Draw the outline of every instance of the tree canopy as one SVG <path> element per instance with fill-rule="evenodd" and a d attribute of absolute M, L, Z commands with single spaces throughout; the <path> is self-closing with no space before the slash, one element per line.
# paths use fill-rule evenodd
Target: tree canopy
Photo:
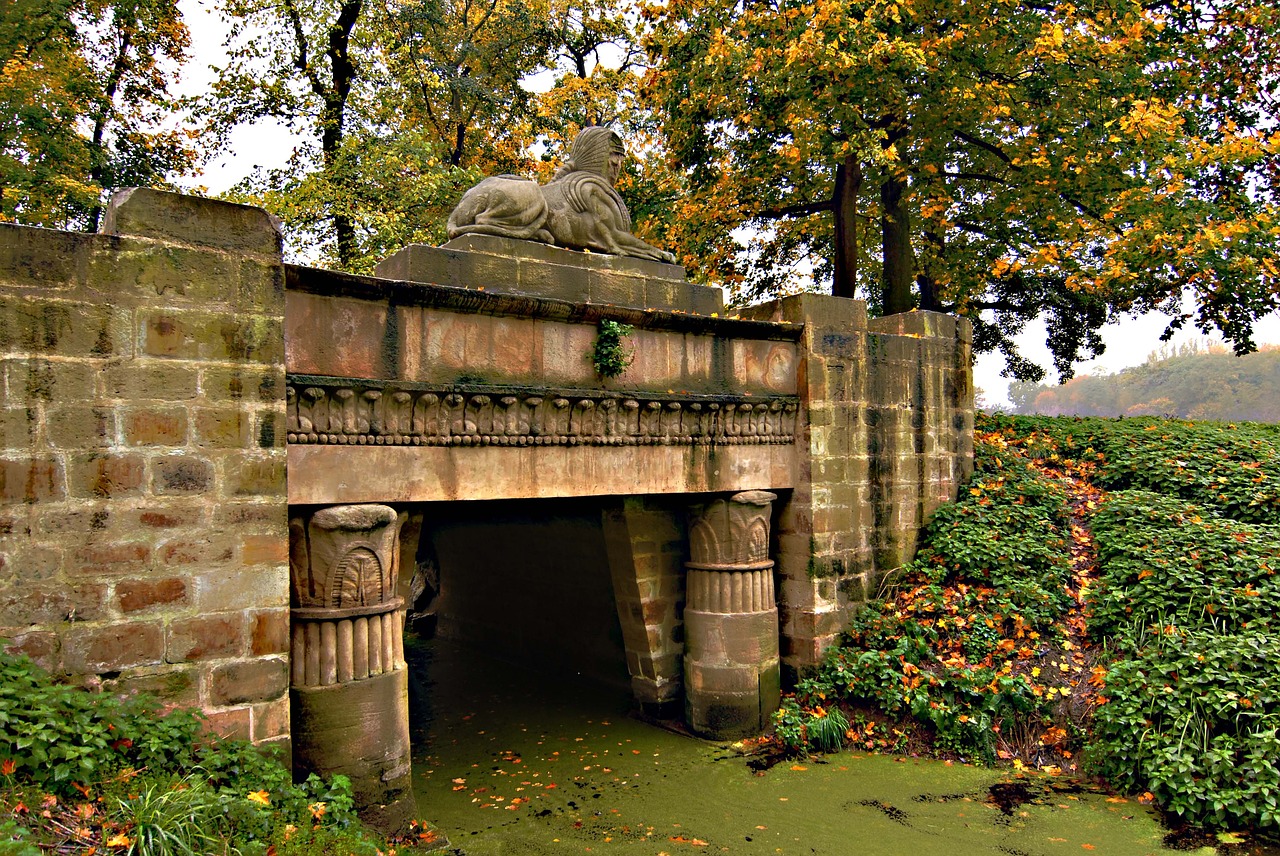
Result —
<path fill-rule="evenodd" d="M 175 102 L 170 92 L 189 45 L 189 35 L 174 0 L 10 0 L 0 4 L 0 221 L 96 231 L 105 196 L 116 187 L 164 185 L 173 177 L 190 172 L 198 154 L 190 130 L 172 127 Z"/>
<path fill-rule="evenodd" d="M 1252 349 L 1252 321 L 1280 307 L 1277 197 L 1277 11 L 1261 0 L 1113 0 L 1029 2 L 1018 0 L 670 0 L 646 7 L 656 65 L 646 90 L 691 190 L 668 241 L 697 251 L 710 276 L 729 281 L 745 299 L 785 291 L 798 269 L 843 295 L 863 295 L 882 313 L 921 308 L 958 312 L 975 319 L 977 349 L 1005 351 L 1012 375 L 1037 379 L 1043 372 L 1018 355 L 1010 338 L 1031 318 L 1048 313 L 1050 346 L 1059 374 L 1069 378 L 1073 359 L 1101 351 L 1097 328 L 1124 312 L 1160 309 L 1174 313 L 1174 328 L 1191 321 L 1178 308 L 1184 288 L 1195 293 L 1197 327 L 1218 330 L 1240 353 Z"/>

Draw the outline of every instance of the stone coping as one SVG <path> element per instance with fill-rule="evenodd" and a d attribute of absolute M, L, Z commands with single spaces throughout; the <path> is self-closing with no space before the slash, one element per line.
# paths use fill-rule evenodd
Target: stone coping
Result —
<path fill-rule="evenodd" d="M 799 341 L 803 333 L 803 325 L 783 322 L 753 320 L 603 304 L 587 304 L 552 298 L 482 291 L 466 288 L 387 279 L 295 265 L 285 265 L 286 289 L 320 295 L 386 302 L 396 306 L 415 306 L 475 314 L 522 317 L 592 325 L 607 319 L 649 330 L 665 330 L 743 339 Z"/>

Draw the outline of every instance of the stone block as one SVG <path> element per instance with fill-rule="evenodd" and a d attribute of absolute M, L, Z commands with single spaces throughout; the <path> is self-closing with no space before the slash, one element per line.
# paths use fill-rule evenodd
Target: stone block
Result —
<path fill-rule="evenodd" d="M 288 653 L 290 645 L 290 622 L 288 609 L 258 611 L 250 619 L 250 652 L 255 656 L 277 655 Z"/>
<path fill-rule="evenodd" d="M 157 565 L 166 567 L 198 564 L 205 567 L 230 561 L 234 558 L 235 533 L 209 529 L 209 530 L 192 532 L 163 542 L 156 549 Z"/>
<path fill-rule="evenodd" d="M 148 667 L 141 670 L 129 672 L 116 679 L 104 682 L 104 689 L 110 692 L 130 695 L 137 694 L 146 694 L 162 700 L 167 704 L 195 707 L 199 706 L 199 683 L 197 670 L 189 666 L 172 667 Z"/>
<path fill-rule="evenodd" d="M 78 548 L 69 560 L 69 572 L 91 576 L 110 575 L 136 574 L 146 571 L 151 557 L 151 546 L 144 542 L 118 542 L 110 543 L 88 544 Z"/>
<path fill-rule="evenodd" d="M 238 305 L 247 309 L 267 312 L 282 311 L 285 287 L 285 274 L 283 266 L 274 260 L 262 261 L 251 259 L 241 259 L 239 267 L 239 273 L 235 296 Z"/>
<path fill-rule="evenodd" d="M 235 407 L 218 407 L 214 408 L 196 408 L 194 414 L 194 438 L 196 445 L 207 448 L 244 448 L 250 445 L 252 423 L 250 414 L 241 408 Z"/>
<path fill-rule="evenodd" d="M 95 379 L 101 363 L 97 361 L 53 361 L 36 358 L 13 358 L 0 361 L 3 367 L 4 383 L 10 403 L 16 404 L 24 402 L 66 402 L 91 401 L 95 396 Z"/>
<path fill-rule="evenodd" d="M 235 297 L 239 272 L 238 259 L 223 253 L 206 249 L 161 244 L 154 241 L 120 238 L 108 247 L 102 247 L 94 254 L 89 274 L 89 290 L 115 301 L 163 302 L 168 305 L 185 302 L 202 304 L 230 303 Z"/>
<path fill-rule="evenodd" d="M 228 663 L 215 667 L 210 675 L 209 700 L 213 705 L 228 705 L 275 700 L 286 693 L 288 686 L 288 663 L 282 658 L 258 658 L 249 660 Z"/>
<path fill-rule="evenodd" d="M 62 464 L 57 458 L 38 458 L 20 457 L 16 459 L 0 460 L 0 498 L 6 503 L 32 503 L 61 499 L 66 496 Z"/>
<path fill-rule="evenodd" d="M 8 637 L 2 649 L 8 653 L 27 656 L 40 667 L 50 672 L 60 672 L 61 642 L 57 633 L 45 629 L 22 633 L 0 633 L 0 638 Z"/>
<path fill-rule="evenodd" d="M 287 607 L 289 603 L 288 570 L 285 565 L 260 565 L 249 567 L 233 566 L 214 572 L 199 575 L 195 581 L 195 606 L 198 612 L 215 612 L 248 609 L 275 608 Z"/>
<path fill-rule="evenodd" d="M 92 235 L 18 226 L 10 223 L 1 223 L 0 228 L 0 286 L 40 289 L 48 291 L 72 289 L 84 280 L 92 248 L 104 242 L 102 238 Z"/>
<path fill-rule="evenodd" d="M 130 514 L 130 520 L 136 520 L 136 525 L 145 529 L 163 530 L 184 527 L 194 527 L 203 526 L 205 519 L 205 510 L 202 505 L 162 505 L 146 506 L 133 510 Z"/>
<path fill-rule="evenodd" d="M 144 188 L 131 188 L 115 192 L 109 203 L 103 225 L 103 233 L 115 235 L 128 235 L 216 248 L 237 252 L 279 256 L 284 245 L 279 221 L 260 208 Z"/>
<path fill-rule="evenodd" d="M 60 546 L 17 542 L 11 552 L 0 553 L 0 579 L 13 580 L 22 583 L 38 583 L 50 580 L 56 576 L 62 568 L 63 558 L 63 550 Z"/>
<path fill-rule="evenodd" d="M 212 463 L 206 459 L 186 456 L 174 456 L 153 460 L 152 491 L 157 495 L 176 495 L 205 493 L 211 490 L 214 484 L 214 468 Z"/>
<path fill-rule="evenodd" d="M 176 619 L 170 622 L 167 634 L 165 656 L 167 662 L 176 663 L 235 657 L 243 654 L 245 645 L 244 619 L 239 613 L 204 615 L 192 618 Z M 218 677 L 215 671 L 215 686 Z"/>
<path fill-rule="evenodd" d="M 144 407 L 127 409 L 122 413 L 123 433 L 126 444 L 132 446 L 182 446 L 187 442 L 188 422 L 186 409 L 179 407 Z"/>
<path fill-rule="evenodd" d="M 103 448 L 115 444 L 116 435 L 114 411 L 110 408 L 77 406 L 51 407 L 45 412 L 46 438 L 53 447 L 63 449 L 82 449 Z"/>
<path fill-rule="evenodd" d="M 171 362 L 141 361 L 130 361 L 107 366 L 102 371 L 103 391 L 106 398 L 137 402 L 149 400 L 178 401 L 194 398 L 198 393 L 199 372 L 193 367 L 176 365 Z"/>
<path fill-rule="evenodd" d="M 283 449 L 285 443 L 287 422 L 282 408 L 275 408 L 268 410 L 259 410 L 253 417 L 252 440 L 257 447 L 263 449 Z"/>
<path fill-rule="evenodd" d="M 133 579 L 123 580 L 116 585 L 116 594 L 118 606 L 122 613 L 128 614 L 159 606 L 169 606 L 184 605 L 188 602 L 188 585 L 186 580 L 179 578 L 164 578 L 162 579 Z"/>
<path fill-rule="evenodd" d="M 214 524 L 221 527 L 233 527 L 239 530 L 251 529 L 255 531 L 265 529 L 283 531 L 287 523 L 287 506 L 281 502 L 248 502 L 222 503 L 214 511 Z"/>
<path fill-rule="evenodd" d="M 282 368 L 262 368 L 254 366 L 212 366 L 203 368 L 200 373 L 200 385 L 205 397 L 214 401 L 242 401 L 267 403 L 284 400 L 285 388 L 285 378 Z"/>
<path fill-rule="evenodd" d="M 278 364 L 284 360 L 284 336 L 280 318 L 261 315 L 231 314 L 161 309 L 148 309 L 139 312 L 139 333 L 142 353 L 148 356 L 210 361 Z"/>
<path fill-rule="evenodd" d="M 254 743 L 261 743 L 283 737 L 287 737 L 290 733 L 290 703 L 287 697 L 275 701 L 252 705 L 252 739 Z"/>
<path fill-rule="evenodd" d="M 73 621 L 94 621 L 104 617 L 107 586 L 101 583 L 78 583 L 61 583 L 54 585 L 47 584 L 0 592 L 0 627 L 27 627 Z"/>
<path fill-rule="evenodd" d="M 97 674 L 163 663 L 163 626 L 158 622 L 123 622 L 99 627 L 83 628 L 72 626 L 63 634 L 64 649 L 63 658 L 65 668 L 73 674 Z"/>
<path fill-rule="evenodd" d="M 224 465 L 224 492 L 228 497 L 284 497 L 286 493 L 286 461 L 282 455 L 264 456 L 237 455 L 228 458 Z"/>
<path fill-rule="evenodd" d="M 37 353 L 48 356 L 107 358 L 132 356 L 129 313 L 111 306 L 39 297 L 0 294 L 0 351 Z"/>
<path fill-rule="evenodd" d="M 618 271 L 598 270 L 590 270 L 587 277 L 588 289 L 588 302 L 602 304 L 651 308 L 680 308 L 665 303 L 657 304 L 650 302 L 646 287 L 649 281 L 647 277 Z"/>
<path fill-rule="evenodd" d="M 271 565 L 289 562 L 289 548 L 288 539 L 283 532 L 274 534 L 247 534 L 241 536 L 241 562 L 245 565 Z"/>
<path fill-rule="evenodd" d="M 35 446 L 40 428 L 40 414 L 34 407 L 0 407 L 0 450 L 25 450 Z"/>
<path fill-rule="evenodd" d="M 593 272 L 586 269 L 565 265 L 558 265 L 529 260 L 521 260 L 518 267 L 518 281 L 517 286 L 520 293 L 541 297 L 553 298 L 577 303 L 606 301 L 592 300 L 591 276 Z"/>
<path fill-rule="evenodd" d="M 252 713 L 251 708 L 244 706 L 224 710 L 214 711 L 205 710 L 206 724 L 209 730 L 220 737 L 230 740 L 250 741 L 252 734 Z"/>
<path fill-rule="evenodd" d="M 683 267 L 656 261 L 602 253 L 586 252 L 530 241 L 483 235 L 466 235 L 447 241 L 438 252 L 451 250 L 460 253 L 494 255 L 566 266 L 582 267 L 594 270 L 608 270 L 683 281 L 687 274 Z M 412 245 L 398 254 L 431 249 L 422 245 Z"/>

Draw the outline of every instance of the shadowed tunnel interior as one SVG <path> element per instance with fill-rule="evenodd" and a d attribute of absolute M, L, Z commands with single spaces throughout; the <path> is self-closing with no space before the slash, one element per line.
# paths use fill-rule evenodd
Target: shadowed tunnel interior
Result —
<path fill-rule="evenodd" d="M 611 581 L 601 521 L 603 499 L 587 498 L 425 504 L 422 508 L 423 530 L 418 554 L 420 563 L 434 561 L 439 573 L 439 596 L 435 604 L 434 635 L 538 671 L 576 674 L 621 688 L 629 683 L 623 640 Z M 429 631 L 432 621 L 419 622 L 417 628 Z"/>

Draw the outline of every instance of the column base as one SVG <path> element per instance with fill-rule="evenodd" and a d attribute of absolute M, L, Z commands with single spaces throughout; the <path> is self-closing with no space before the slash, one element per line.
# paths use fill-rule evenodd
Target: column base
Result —
<path fill-rule="evenodd" d="M 340 773 L 351 780 L 356 809 L 364 822 L 386 835 L 403 831 L 418 813 L 412 790 L 407 698 L 407 670 L 401 669 L 361 680 L 321 687 L 295 687 L 291 689 L 294 777 L 303 777 L 313 772 L 327 777 Z"/>

